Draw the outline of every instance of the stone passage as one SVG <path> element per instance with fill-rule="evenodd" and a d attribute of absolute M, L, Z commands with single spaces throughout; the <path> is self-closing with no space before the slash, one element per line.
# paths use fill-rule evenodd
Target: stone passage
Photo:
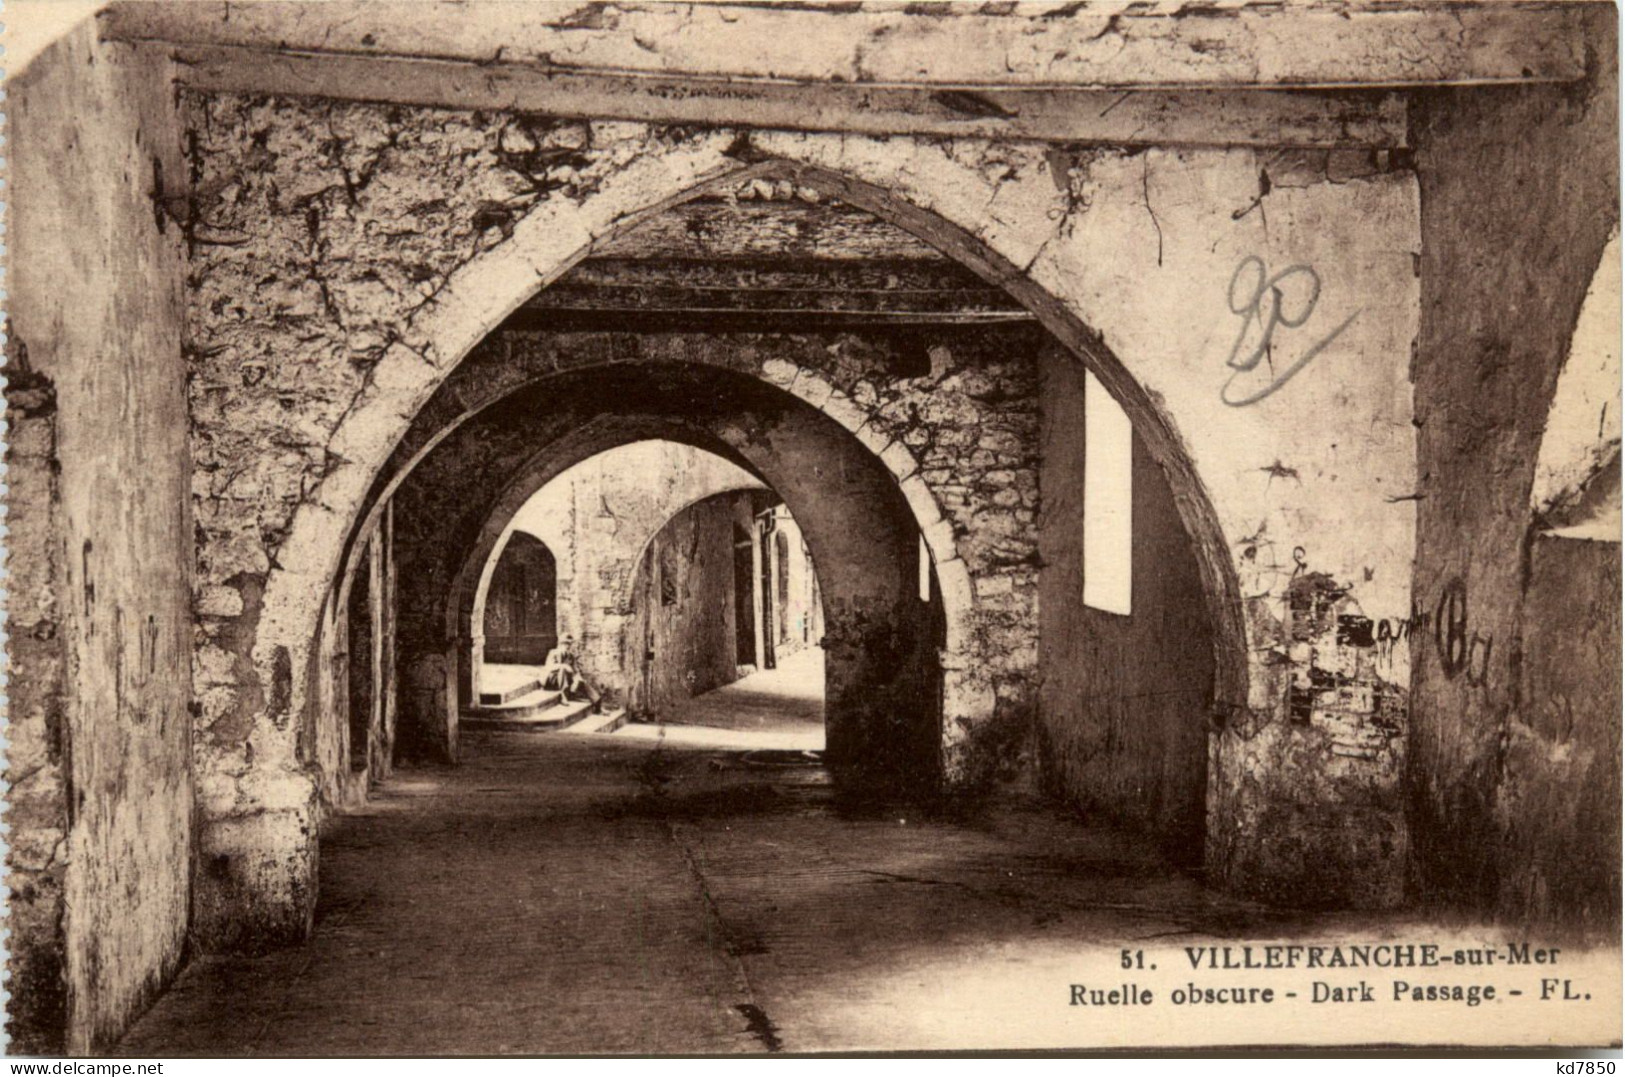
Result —
<path fill-rule="evenodd" d="M 838 811 L 827 774 L 817 769 L 751 766 L 749 755 L 637 738 L 469 734 L 461 768 L 401 772 L 366 807 L 339 820 L 324 843 L 323 886 L 313 936 L 299 947 L 263 957 L 202 957 L 116 1048 L 121 1055 L 740 1053 L 965 1046 L 995 1032 L 1005 1044 L 1054 1043 L 1010 1018 L 1067 982 L 1066 962 L 1110 962 L 1121 939 L 1181 931 L 1196 945 L 1240 915 L 1271 922 L 1260 907 L 1213 897 L 1168 870 L 1152 846 L 1037 804 L 1009 804 L 964 821 Z M 958 976 L 937 973 L 947 946 Z"/>
<path fill-rule="evenodd" d="M 1619 914 L 1618 128 L 1615 9 L 1606 4 L 1063 6 L 490 5 L 455 27 L 421 5 L 112 4 L 13 73 L 8 338 L 14 1039 L 35 1049 L 91 1053 L 115 1041 L 187 958 L 302 945 L 319 903 L 322 841 L 421 765 L 502 780 L 464 749 L 461 714 L 493 658 L 532 657 L 563 622 L 590 645 L 579 658 L 620 704 L 658 713 L 818 646 L 830 780 L 843 805 L 970 813 L 1042 793 L 1092 826 L 1110 822 L 1228 895 L 1282 904 L 1449 909 L 1530 929 L 1614 938 Z M 736 925 L 754 885 L 797 908 L 780 879 L 806 879 L 767 845 L 724 871 L 684 827 L 794 802 L 800 791 L 708 788 L 655 827 L 638 796 L 604 795 L 610 878 L 650 842 L 666 842 L 647 896 L 614 925 L 676 938 L 683 956 L 648 970 L 605 958 L 628 983 L 697 985 L 673 1042 L 770 1048 L 886 1038 L 864 1015 L 888 995 L 849 954 L 828 964 L 871 995 L 792 1024 Z M 951 874 L 897 923 L 857 922 L 869 898 L 914 892 L 892 860 L 824 861 L 787 844 L 849 901 L 833 921 L 928 981 L 943 965 L 911 948 L 926 924 L 980 954 L 1028 929 L 931 904 L 982 885 Z M 721 462 L 654 512 L 629 508 L 612 480 L 529 531 L 515 517 L 538 490 L 603 453 L 651 441 Z M 565 849 L 598 793 L 631 779 L 581 746 Z M 522 971 L 480 948 L 444 959 L 510 1000 Z M 589 913 L 519 875 L 559 938 L 588 938 Z M 1053 865 L 1085 890 L 1121 863 L 1089 849 Z M 506 807 L 486 849 L 535 857 Z M 1122 544 L 1116 587 L 1099 599 L 1101 534 Z M 893 840 L 827 814 L 833 840 Z M 693 924 L 710 925 L 739 952 L 695 949 Z M 559 771 L 516 759 L 512 776 L 552 780 Z"/>

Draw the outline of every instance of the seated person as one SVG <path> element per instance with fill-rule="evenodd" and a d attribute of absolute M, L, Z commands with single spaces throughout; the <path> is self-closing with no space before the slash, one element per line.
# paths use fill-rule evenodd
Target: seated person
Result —
<path fill-rule="evenodd" d="M 602 695 L 580 671 L 573 647 L 573 638 L 565 634 L 554 648 L 549 651 L 544 661 L 543 676 L 543 687 L 548 690 L 560 690 L 564 700 L 584 699 L 592 703 L 594 712 L 600 711 Z"/>

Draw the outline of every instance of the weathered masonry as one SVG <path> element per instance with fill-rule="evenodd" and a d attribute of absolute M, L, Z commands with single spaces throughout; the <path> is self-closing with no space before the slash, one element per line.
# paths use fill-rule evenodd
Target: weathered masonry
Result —
<path fill-rule="evenodd" d="M 1214 885 L 1288 904 L 1449 909 L 1579 933 L 1614 931 L 1619 917 L 1619 490 L 1617 159 L 1615 11 L 1607 4 L 1149 6 L 1111 2 L 954 10 L 615 4 L 316 5 L 115 3 L 12 78 L 10 441 L 12 1036 L 29 1049 L 91 1051 L 115 1038 L 194 950 L 275 947 L 311 929 L 322 825 L 407 759 L 456 760 L 458 714 L 480 656 L 487 579 L 516 510 L 552 478 L 601 452 L 658 438 L 727 460 L 780 497 L 803 531 L 823 596 L 829 765 L 854 795 L 968 799 L 1033 789 L 1154 836 Z M 1117 409 L 1128 417 L 1116 462 L 1129 575 L 1110 601 L 1095 600 L 1088 536 L 1105 535 L 1091 449 Z"/>

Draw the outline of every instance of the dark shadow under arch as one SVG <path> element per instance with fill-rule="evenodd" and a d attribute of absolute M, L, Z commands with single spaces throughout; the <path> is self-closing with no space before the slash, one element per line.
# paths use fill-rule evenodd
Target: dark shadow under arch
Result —
<path fill-rule="evenodd" d="M 489 664 L 540 665 L 558 641 L 557 566 L 555 555 L 545 542 L 528 532 L 512 531 L 496 556 L 479 622 L 484 639 L 484 660 Z"/>

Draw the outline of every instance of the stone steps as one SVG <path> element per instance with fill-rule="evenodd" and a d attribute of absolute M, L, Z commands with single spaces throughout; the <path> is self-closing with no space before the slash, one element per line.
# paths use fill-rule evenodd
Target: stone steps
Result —
<path fill-rule="evenodd" d="M 557 690 L 537 690 L 503 704 L 466 709 L 462 714 L 460 724 L 465 731 L 513 731 L 533 732 L 566 731 L 573 733 L 612 733 L 628 722 L 628 715 L 622 710 L 611 710 L 601 714 L 593 714 L 591 702 L 565 700 Z"/>
<path fill-rule="evenodd" d="M 601 714 L 589 716 L 567 727 L 564 732 L 575 734 L 609 734 L 621 729 L 631 718 L 625 710 L 608 710 Z"/>
<path fill-rule="evenodd" d="M 504 689 L 494 692 L 481 691 L 479 698 L 480 709 L 505 705 L 518 700 L 523 697 L 542 690 L 544 684 L 539 677 L 517 683 Z"/>
<path fill-rule="evenodd" d="M 462 725 L 466 728 L 516 728 L 522 724 L 543 727 L 557 727 L 576 719 L 590 710 L 590 704 L 572 702 L 563 699 L 561 691 L 535 688 L 528 693 L 504 702 L 465 709 L 462 713 Z"/>

